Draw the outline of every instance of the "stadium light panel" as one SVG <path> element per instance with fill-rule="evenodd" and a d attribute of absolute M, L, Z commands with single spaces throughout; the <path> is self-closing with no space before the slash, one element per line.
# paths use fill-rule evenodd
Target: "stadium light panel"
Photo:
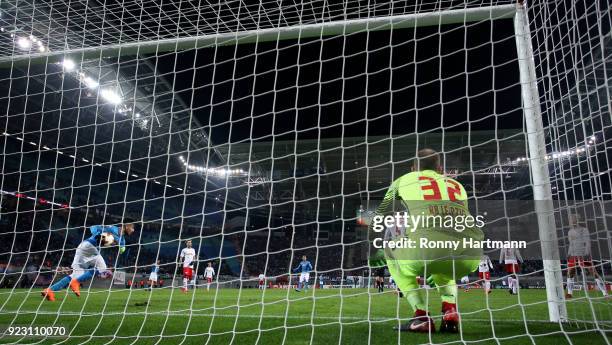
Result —
<path fill-rule="evenodd" d="M 115 91 L 108 89 L 106 89 L 101 91 L 101 96 L 107 101 L 112 104 L 117 105 L 122 103 L 122 100 L 120 95 L 118 95 Z"/>
<path fill-rule="evenodd" d="M 17 40 L 17 45 L 20 49 L 25 50 L 30 50 L 32 46 L 32 40 L 31 42 L 28 38 L 22 37 Z"/>
<path fill-rule="evenodd" d="M 88 76 L 83 78 L 83 82 L 88 88 L 92 89 L 96 89 L 99 85 L 99 83 L 90 77 Z"/>
<path fill-rule="evenodd" d="M 64 59 L 62 63 L 62 65 L 65 71 L 71 72 L 72 71 L 76 68 L 76 65 L 74 61 L 70 59 Z"/>

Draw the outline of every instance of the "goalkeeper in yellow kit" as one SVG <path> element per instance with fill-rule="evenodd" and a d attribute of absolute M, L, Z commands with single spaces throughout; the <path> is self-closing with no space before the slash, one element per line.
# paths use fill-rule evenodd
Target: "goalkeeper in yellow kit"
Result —
<path fill-rule="evenodd" d="M 435 332 L 435 325 L 427 310 L 427 305 L 420 292 L 416 276 L 426 277 L 429 284 L 435 284 L 441 296 L 443 317 L 440 332 L 458 332 L 459 322 L 456 305 L 457 292 L 456 279 L 467 275 L 478 267 L 482 249 L 465 248 L 461 246 L 455 249 L 439 248 L 424 248 L 420 246 L 422 239 L 430 243 L 448 243 L 453 240 L 463 244 L 462 238 L 470 238 L 480 241 L 484 237 L 481 229 L 475 226 L 465 227 L 460 231 L 454 228 L 450 228 L 439 221 L 445 217 L 461 217 L 470 216 L 467 201 L 467 194 L 463 186 L 453 179 L 438 173 L 440 169 L 439 156 L 433 149 L 422 149 L 418 153 L 413 166 L 413 171 L 402 176 L 392 183 L 376 213 L 380 220 L 383 216 L 404 212 L 412 216 L 430 217 L 433 221 L 425 223 L 415 223 L 399 226 L 386 226 L 384 232 L 369 234 L 380 237 L 384 234 L 384 241 L 411 240 L 416 246 L 405 248 L 389 248 L 379 249 L 370 264 L 374 266 L 383 265 L 385 260 L 391 275 L 414 310 L 414 317 L 406 324 L 398 328 L 402 331 L 423 332 Z M 376 263 L 376 258 L 383 259 Z"/>

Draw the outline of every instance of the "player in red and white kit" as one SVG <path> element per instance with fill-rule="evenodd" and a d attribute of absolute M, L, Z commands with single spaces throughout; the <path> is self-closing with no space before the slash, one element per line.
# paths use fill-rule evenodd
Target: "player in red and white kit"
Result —
<path fill-rule="evenodd" d="M 483 255 L 481 258 L 479 265 L 479 279 L 483 281 L 480 285 L 484 287 L 486 293 L 491 293 L 490 273 L 490 269 L 493 269 L 493 265 L 488 255 Z"/>
<path fill-rule="evenodd" d="M 597 286 L 604 296 L 607 296 L 607 292 L 605 284 L 592 263 L 591 250 L 591 240 L 589 230 L 585 227 L 580 225 L 581 220 L 578 215 L 570 215 L 569 219 L 571 228 L 568 232 L 568 239 L 569 243 L 568 254 L 568 274 L 566 287 L 567 291 L 566 298 L 572 298 L 574 286 L 574 278 L 576 274 L 576 266 L 579 266 L 585 273 L 593 275 Z"/>
<path fill-rule="evenodd" d="M 503 248 L 500 253 L 500 257 L 499 262 L 505 264 L 505 270 L 508 274 L 508 285 L 510 294 L 517 294 L 519 285 L 517 275 L 520 271 L 520 267 L 519 262 L 524 262 L 521 255 L 517 248 L 510 248 Z"/>
<path fill-rule="evenodd" d="M 210 287 L 210 285 L 215 275 L 215 271 L 213 267 L 211 262 L 209 262 L 205 270 L 204 275 L 206 280 L 207 286 L 207 291 L 209 291 Z"/>
<path fill-rule="evenodd" d="M 265 289 L 265 275 L 262 273 L 260 273 L 258 277 L 258 289 L 262 289 L 261 290 Z"/>
<path fill-rule="evenodd" d="M 180 254 L 180 258 L 182 263 L 183 271 L 183 286 L 180 290 L 186 293 L 188 290 L 188 285 L 189 281 L 193 279 L 193 268 L 195 261 L 196 257 L 196 253 L 192 246 L 192 241 L 187 239 L 186 244 L 186 248 L 183 248 Z"/>

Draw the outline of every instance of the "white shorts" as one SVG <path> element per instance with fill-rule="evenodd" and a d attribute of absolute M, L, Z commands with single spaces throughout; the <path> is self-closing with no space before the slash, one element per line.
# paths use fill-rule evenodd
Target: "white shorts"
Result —
<path fill-rule="evenodd" d="M 100 254 L 97 248 L 88 241 L 83 241 L 77 248 L 71 267 L 73 271 L 71 275 L 72 278 L 76 278 L 83 274 L 87 270 L 94 268 L 99 272 L 103 272 L 107 270 L 106 264 L 103 258 Z"/>
<path fill-rule="evenodd" d="M 152 281 L 157 282 L 158 278 L 157 273 L 150 273 L 149 280 Z"/>
<path fill-rule="evenodd" d="M 299 282 L 308 282 L 309 280 L 309 273 L 301 273 L 299 278 Z"/>

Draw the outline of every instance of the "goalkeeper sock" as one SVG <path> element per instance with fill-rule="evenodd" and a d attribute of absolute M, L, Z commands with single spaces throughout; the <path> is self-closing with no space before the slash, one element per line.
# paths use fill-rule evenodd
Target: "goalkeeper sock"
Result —
<path fill-rule="evenodd" d="M 573 278 L 568 277 L 567 280 L 566 284 L 567 292 L 568 295 L 572 295 L 573 291 L 573 285 L 574 283 Z"/>
<path fill-rule="evenodd" d="M 188 280 L 187 278 L 183 278 L 183 287 L 186 291 L 188 287 Z"/>
<path fill-rule="evenodd" d="M 596 278 L 595 281 L 597 286 L 604 296 L 608 295 L 607 294 L 606 287 L 602 280 L 598 278 Z"/>
<path fill-rule="evenodd" d="M 307 290 L 308 288 L 308 282 L 305 282 L 304 285 L 304 289 Z"/>
<path fill-rule="evenodd" d="M 488 281 L 486 281 L 485 284 L 485 290 L 488 292 L 491 288 L 491 283 Z"/>
<path fill-rule="evenodd" d="M 61 290 L 65 288 L 70 284 L 71 278 L 70 276 L 66 276 L 51 286 L 50 289 L 53 291 L 57 291 Z"/>
<path fill-rule="evenodd" d="M 93 277 L 93 270 L 89 270 L 77 277 L 76 278 L 79 283 L 82 283 L 89 280 Z"/>
<path fill-rule="evenodd" d="M 518 290 L 518 279 L 513 279 L 513 281 L 512 290 L 513 294 L 517 294 Z"/>

